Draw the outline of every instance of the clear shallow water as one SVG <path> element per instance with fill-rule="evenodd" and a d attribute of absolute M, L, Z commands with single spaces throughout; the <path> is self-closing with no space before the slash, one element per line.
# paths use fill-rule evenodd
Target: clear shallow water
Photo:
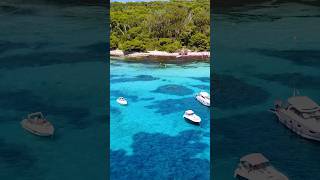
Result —
<path fill-rule="evenodd" d="M 150 64 L 128 63 L 120 62 L 116 60 L 111 60 L 110 99 L 111 116 L 110 125 L 110 140 L 111 155 L 110 163 L 111 179 L 205 179 L 209 179 L 210 137 L 210 114 L 209 108 L 205 107 L 195 100 L 194 94 L 202 90 L 209 92 L 210 88 L 209 82 L 210 66 L 208 63 L 195 63 L 187 65 L 170 65 L 166 68 L 160 68 L 158 64 Z M 192 109 L 202 118 L 202 122 L 201 126 L 197 126 L 187 123 L 182 117 L 185 110 Z M 127 98 L 128 102 L 128 106 L 121 106 L 115 101 L 119 96 L 123 96 Z"/>
<path fill-rule="evenodd" d="M 104 8 L 98 7 L 70 6 L 59 6 L 31 4 L 19 5 L 12 3 L 0 2 L 0 9 L 0 98 L 0 179 L 7 180 L 45 180 L 72 179 L 82 180 L 93 179 L 105 179 L 107 175 L 106 157 L 107 135 L 106 94 L 107 71 L 106 69 L 107 63 L 104 58 L 106 44 L 101 41 L 105 33 L 105 20 L 98 17 L 104 17 Z M 23 130 L 19 123 L 29 112 L 42 111 L 53 124 L 56 130 L 54 138 L 41 138 L 33 135 Z"/>
<path fill-rule="evenodd" d="M 306 179 L 311 180 L 320 178 L 320 144 L 301 138 L 287 129 L 278 122 L 275 116 L 267 111 L 273 104 L 274 100 L 280 98 L 284 99 L 292 95 L 293 87 L 298 88 L 303 95 L 308 95 L 320 104 L 319 84 L 320 70 L 319 61 L 320 57 L 318 33 L 320 29 L 319 7 L 309 6 L 298 4 L 284 4 L 271 6 L 266 4 L 257 9 L 243 7 L 233 14 L 214 14 L 214 51 L 215 57 L 214 62 L 216 75 L 214 75 L 212 83 L 216 94 L 214 98 L 214 119 L 212 123 L 213 141 L 213 172 L 215 179 L 232 179 L 233 173 L 240 158 L 248 153 L 261 152 L 269 159 L 274 166 L 285 174 L 291 179 L 296 180 Z"/>

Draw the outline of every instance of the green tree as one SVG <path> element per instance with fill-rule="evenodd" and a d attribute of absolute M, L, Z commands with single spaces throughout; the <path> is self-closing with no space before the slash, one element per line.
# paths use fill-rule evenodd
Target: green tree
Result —
<path fill-rule="evenodd" d="M 113 34 L 111 34 L 110 37 L 110 49 L 112 49 L 113 50 L 118 48 L 119 44 L 119 38 Z"/>
<path fill-rule="evenodd" d="M 137 52 L 144 52 L 146 49 L 142 41 L 135 39 L 131 40 L 125 42 L 121 45 L 121 49 L 126 53 Z"/>
<path fill-rule="evenodd" d="M 110 45 L 111 49 L 119 48 L 128 52 L 151 50 L 161 50 L 171 52 L 173 52 L 184 46 L 190 49 L 199 50 L 209 50 L 210 40 L 210 0 L 170 0 L 168 1 L 136 2 L 123 3 L 117 2 L 112 2 L 110 14 L 111 18 L 110 23 L 110 29 L 111 33 L 110 40 Z"/>
<path fill-rule="evenodd" d="M 209 50 L 210 46 L 209 40 L 207 36 L 201 33 L 198 33 L 196 34 L 192 36 L 191 35 L 190 42 L 190 47 L 194 48 L 199 51 Z"/>
<path fill-rule="evenodd" d="M 171 53 L 176 52 L 182 48 L 182 46 L 180 42 L 179 41 L 175 41 L 175 42 L 168 44 L 164 46 L 163 47 L 163 51 L 166 51 Z"/>

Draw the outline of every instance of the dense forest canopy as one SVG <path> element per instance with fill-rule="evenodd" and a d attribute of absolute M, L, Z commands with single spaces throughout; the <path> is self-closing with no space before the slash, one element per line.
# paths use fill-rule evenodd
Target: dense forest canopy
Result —
<path fill-rule="evenodd" d="M 210 49 L 210 0 L 173 0 L 169 1 L 137 2 L 119 3 L 121 2 L 112 2 L 110 14 L 111 18 L 110 27 L 110 49 L 120 49 L 129 52 L 135 52 L 151 50 L 156 50 L 172 52 L 185 48 L 195 51 L 204 51 Z"/>

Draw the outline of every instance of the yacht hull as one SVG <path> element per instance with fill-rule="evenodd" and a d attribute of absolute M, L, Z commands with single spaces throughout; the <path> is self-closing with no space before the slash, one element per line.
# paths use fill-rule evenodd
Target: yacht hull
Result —
<path fill-rule="evenodd" d="M 118 104 L 125 106 L 128 104 L 127 101 L 125 101 L 117 100 Z"/>
<path fill-rule="evenodd" d="M 191 124 L 196 125 L 200 125 L 200 122 L 195 122 L 185 117 L 184 116 L 185 121 L 186 121 Z"/>
<path fill-rule="evenodd" d="M 50 133 L 51 134 L 47 133 L 41 133 L 28 128 L 24 128 L 25 130 L 35 135 L 40 136 L 46 137 L 49 136 L 53 136 L 53 132 L 52 134 Z"/>
<path fill-rule="evenodd" d="M 27 131 L 35 135 L 40 136 L 46 137 L 47 136 L 53 136 L 54 132 L 54 130 L 53 126 L 49 126 L 51 127 L 49 129 L 45 131 L 41 130 L 38 130 L 27 124 L 27 120 L 23 120 L 21 123 L 21 126 Z"/>
<path fill-rule="evenodd" d="M 210 107 L 210 101 L 207 100 L 198 95 L 197 94 L 196 98 L 199 102 L 205 106 Z"/>
<path fill-rule="evenodd" d="M 280 122 L 289 129 L 300 136 L 307 139 L 318 141 L 320 141 L 320 135 L 317 136 L 312 134 L 310 131 L 310 129 L 306 128 L 303 124 L 299 123 L 296 119 L 292 118 L 286 114 L 285 114 L 284 110 L 280 109 L 276 109 L 274 112 L 276 115 L 279 121 Z"/>
<path fill-rule="evenodd" d="M 287 177 L 278 171 L 274 169 L 270 172 L 259 172 L 261 171 L 255 172 L 246 172 L 239 169 L 236 169 L 234 176 L 235 179 L 242 180 L 290 180 Z M 267 173 L 268 175 L 265 174 Z"/>

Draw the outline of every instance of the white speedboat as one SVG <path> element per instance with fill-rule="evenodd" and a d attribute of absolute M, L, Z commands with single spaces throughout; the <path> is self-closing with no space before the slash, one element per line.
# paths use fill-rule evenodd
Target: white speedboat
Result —
<path fill-rule="evenodd" d="M 120 104 L 123 105 L 127 105 L 128 104 L 127 100 L 123 97 L 119 97 L 116 101 Z"/>
<path fill-rule="evenodd" d="M 54 128 L 52 124 L 47 120 L 46 120 L 41 112 L 35 112 L 37 113 L 33 113 L 29 114 L 27 118 L 22 120 L 21 122 L 21 126 L 28 131 L 36 135 L 41 136 L 52 136 L 54 133 Z"/>
<path fill-rule="evenodd" d="M 192 110 L 186 110 L 183 116 L 184 120 L 185 119 L 189 122 L 193 124 L 199 125 L 201 121 L 201 118 L 195 114 Z"/>
<path fill-rule="evenodd" d="M 241 158 L 237 168 L 234 173 L 234 178 L 240 179 L 243 180 L 288 180 L 288 177 L 287 177 L 283 174 L 274 168 L 270 163 L 268 159 L 261 154 L 259 153 L 252 153 L 254 154 L 249 154 Z"/>
<path fill-rule="evenodd" d="M 305 138 L 320 141 L 320 109 L 319 105 L 312 100 L 306 96 L 299 96 L 301 95 L 296 96 L 295 94 L 286 101 L 277 100 L 274 104 L 275 108 L 270 110 L 277 116 L 279 121 L 285 125 L 288 128 L 297 134 Z"/>
<path fill-rule="evenodd" d="M 209 107 L 210 105 L 210 94 L 206 92 L 201 92 L 197 94 L 196 97 L 197 100 L 204 105 Z"/>

